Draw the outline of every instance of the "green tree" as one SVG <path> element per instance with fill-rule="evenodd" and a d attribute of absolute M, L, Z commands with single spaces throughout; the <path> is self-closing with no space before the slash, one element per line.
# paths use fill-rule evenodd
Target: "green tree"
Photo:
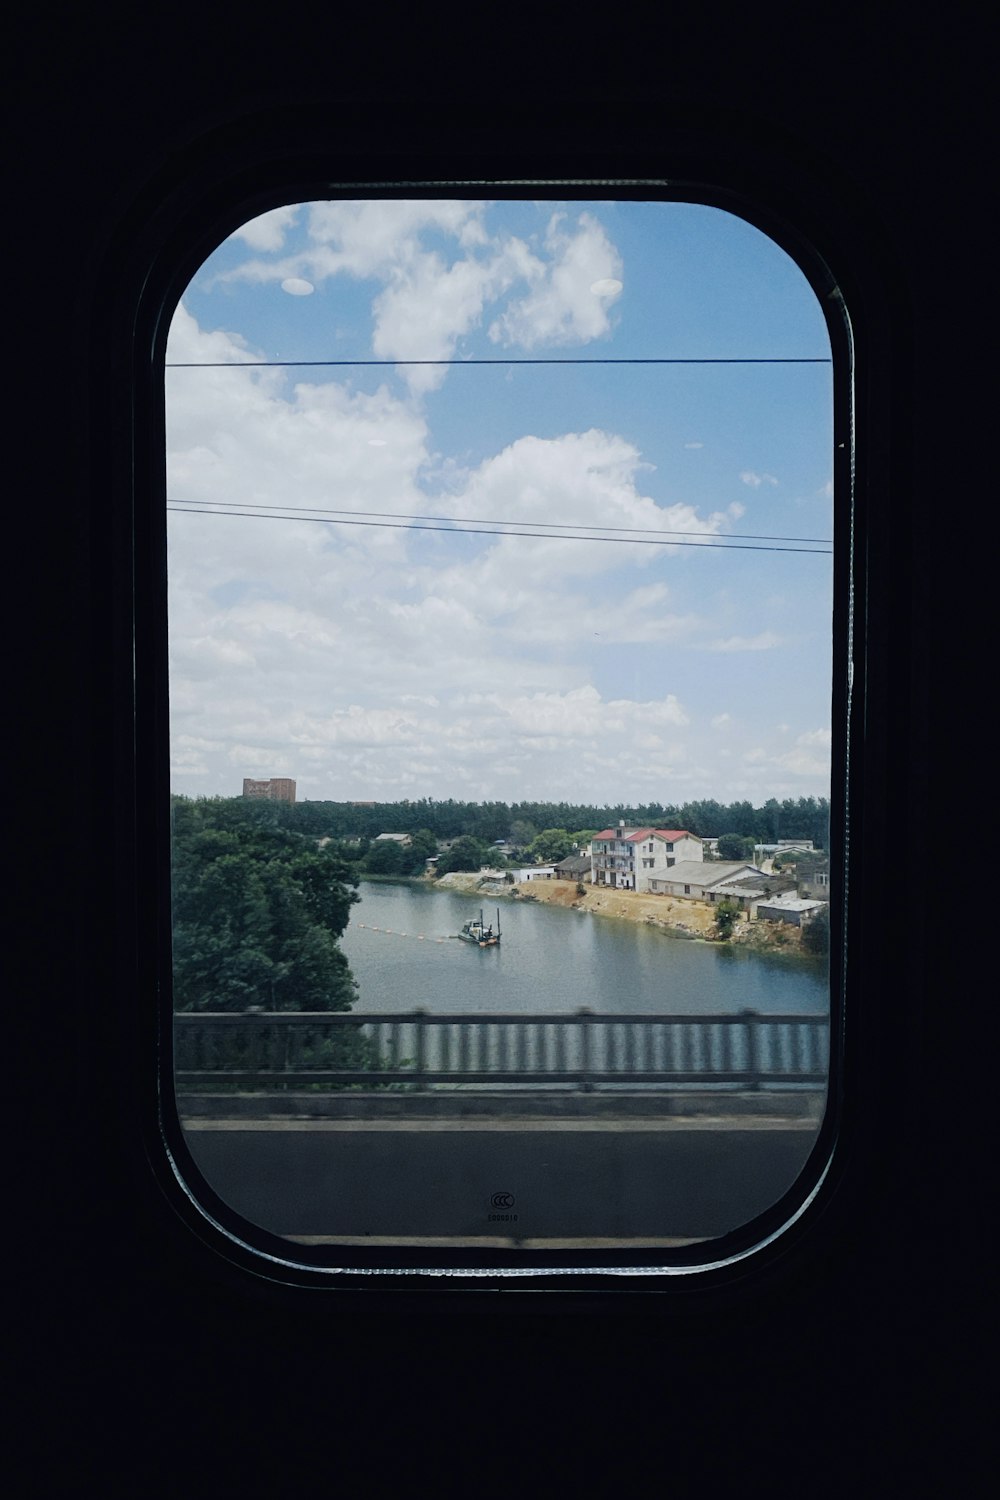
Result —
<path fill-rule="evenodd" d="M 716 926 L 719 937 L 723 940 L 727 940 L 731 937 L 733 929 L 738 918 L 740 909 L 737 903 L 725 900 L 716 907 Z"/>
<path fill-rule="evenodd" d="M 537 829 L 534 823 L 524 817 L 513 820 L 510 831 L 510 839 L 513 846 L 519 850 L 526 851 L 537 835 Z"/>
<path fill-rule="evenodd" d="M 363 862 L 363 866 L 367 873 L 381 875 L 396 875 L 408 873 L 409 863 L 406 850 L 403 845 L 393 840 L 377 840 L 371 845 Z"/>
<path fill-rule="evenodd" d="M 412 834 L 410 843 L 405 852 L 408 862 L 408 873 L 415 875 L 423 874 L 426 868 L 426 861 L 437 854 L 437 840 L 432 831 L 426 828 L 420 828 Z"/>
<path fill-rule="evenodd" d="M 347 926 L 356 881 L 347 864 L 328 848 L 317 849 L 313 838 L 291 832 L 257 811 L 260 804 L 234 799 L 204 799 L 194 802 L 179 798 L 173 802 L 172 885 L 174 1003 L 179 1011 L 245 1010 L 254 1005 L 269 1010 L 347 1010 L 358 990 L 337 941 Z"/>
<path fill-rule="evenodd" d="M 464 836 L 457 839 L 449 850 L 445 851 L 438 861 L 435 872 L 438 876 L 453 872 L 476 872 L 488 861 L 488 847 L 478 840 L 468 836 Z"/>
<path fill-rule="evenodd" d="M 598 828 L 585 828 L 574 831 L 571 836 L 571 841 L 574 848 L 578 850 L 582 850 L 588 847 L 596 833 L 600 831 Z"/>
<path fill-rule="evenodd" d="M 728 861 L 736 861 L 748 859 L 752 856 L 754 844 L 752 838 L 748 838 L 735 833 L 727 833 L 719 836 L 718 843 L 718 852 L 720 859 Z"/>
<path fill-rule="evenodd" d="M 566 828 L 548 828 L 538 834 L 529 847 L 528 854 L 536 863 L 548 864 L 557 862 L 565 858 L 572 852 L 573 840 Z"/>

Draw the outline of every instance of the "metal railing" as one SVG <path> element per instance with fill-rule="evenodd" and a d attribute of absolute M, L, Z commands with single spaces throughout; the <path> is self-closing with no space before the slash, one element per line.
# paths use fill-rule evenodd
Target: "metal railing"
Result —
<path fill-rule="evenodd" d="M 406 1014 L 265 1012 L 179 1014 L 174 1017 L 174 1079 L 179 1089 L 343 1087 L 482 1085 L 569 1086 L 586 1091 L 600 1085 L 695 1085 L 752 1088 L 826 1084 L 829 1054 L 828 1018 L 743 1011 L 737 1014 L 692 1017 L 639 1014 L 431 1014 L 420 1010 Z"/>

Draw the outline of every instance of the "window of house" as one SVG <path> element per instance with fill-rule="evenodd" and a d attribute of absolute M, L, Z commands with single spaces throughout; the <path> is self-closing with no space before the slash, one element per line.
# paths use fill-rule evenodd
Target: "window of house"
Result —
<path fill-rule="evenodd" d="M 831 327 L 807 273 L 777 241 L 730 208 L 604 188 L 498 196 L 483 192 L 410 198 L 386 191 L 277 205 L 239 225 L 196 268 L 174 308 L 165 360 L 172 859 L 173 1090 L 185 1151 L 219 1206 L 279 1254 L 323 1266 L 577 1270 L 640 1260 L 695 1264 L 772 1210 L 804 1172 L 824 1123 L 830 1050 L 831 972 L 817 944 L 776 953 L 723 931 L 724 908 L 696 929 L 653 925 L 626 875 L 617 898 L 539 892 L 522 899 L 479 871 L 502 860 L 498 840 L 557 862 L 587 829 L 647 822 L 758 841 L 781 828 L 829 847 L 834 684 L 834 531 L 835 395 Z M 692 1097 L 710 1092 L 726 1125 L 727 1152 L 697 1126 Z M 632 868 L 637 846 L 620 837 L 593 846 L 621 871 Z M 752 1129 L 763 1087 L 780 1123 L 773 1133 Z M 713 1179 L 670 1165 L 695 1149 Z M 281 795 L 243 796 L 244 780 L 281 786 Z"/>

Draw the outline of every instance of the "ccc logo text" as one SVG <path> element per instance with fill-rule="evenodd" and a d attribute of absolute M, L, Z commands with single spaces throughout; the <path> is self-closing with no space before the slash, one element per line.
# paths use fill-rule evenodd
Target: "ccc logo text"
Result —
<path fill-rule="evenodd" d="M 496 1192 L 492 1194 L 490 1201 L 490 1206 L 495 1209 L 509 1209 L 513 1207 L 515 1202 L 515 1198 L 513 1194 L 509 1192 Z"/>

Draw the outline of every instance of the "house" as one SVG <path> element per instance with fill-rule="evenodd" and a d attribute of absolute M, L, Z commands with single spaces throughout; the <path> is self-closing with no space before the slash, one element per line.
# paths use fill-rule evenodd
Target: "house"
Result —
<path fill-rule="evenodd" d="M 798 894 L 802 897 L 822 900 L 828 902 L 830 897 L 830 872 L 828 866 L 819 866 L 798 877 Z"/>
<path fill-rule="evenodd" d="M 701 839 L 686 830 L 670 830 L 647 828 L 629 828 L 622 822 L 618 827 L 605 829 L 593 837 L 591 860 L 593 884 L 640 892 L 650 891 L 653 878 L 681 861 L 703 863 L 703 848 Z"/>
<path fill-rule="evenodd" d="M 374 842 L 394 842 L 399 844 L 404 847 L 409 846 L 412 841 L 409 833 L 396 833 L 388 832 L 377 835 Z"/>
<path fill-rule="evenodd" d="M 794 895 L 781 894 L 757 903 L 757 916 L 759 920 L 779 921 L 798 926 L 808 925 L 828 903 L 822 901 L 802 899 Z"/>
<path fill-rule="evenodd" d="M 685 860 L 651 879 L 649 888 L 653 893 L 701 901 L 713 902 L 727 898 L 740 901 L 741 906 L 747 906 L 750 892 L 735 889 L 735 882 L 761 877 L 761 872 L 752 864 L 740 862 Z M 762 884 L 754 894 L 765 894 Z"/>
<path fill-rule="evenodd" d="M 556 878 L 580 882 L 589 882 L 591 878 L 591 856 L 583 854 L 573 854 L 558 862 L 555 866 Z"/>

